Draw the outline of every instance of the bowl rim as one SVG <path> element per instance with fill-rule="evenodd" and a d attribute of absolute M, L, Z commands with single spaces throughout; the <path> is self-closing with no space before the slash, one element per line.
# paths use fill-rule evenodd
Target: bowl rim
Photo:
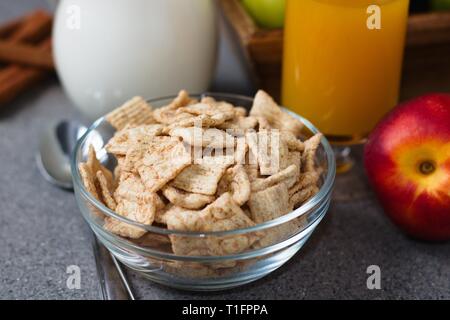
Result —
<path fill-rule="evenodd" d="M 98 126 L 106 121 L 105 115 L 95 121 L 91 125 L 77 142 L 71 156 L 71 172 L 75 190 L 79 190 L 82 195 L 97 209 L 105 215 L 116 219 L 123 222 L 156 234 L 184 236 L 190 237 L 225 236 L 239 235 L 263 230 L 277 226 L 304 215 L 327 199 L 332 191 L 336 174 L 336 166 L 334 153 L 332 148 L 326 137 L 322 135 L 321 144 L 324 149 L 328 168 L 326 176 L 322 185 L 316 194 L 298 208 L 280 217 L 249 227 L 224 231 L 197 232 L 191 231 L 171 230 L 156 226 L 143 224 L 127 218 L 118 214 L 93 197 L 90 192 L 86 189 L 82 181 L 77 162 L 77 156 L 81 150 L 81 146 L 85 143 L 87 138 Z M 247 96 L 235 94 L 216 92 L 207 92 L 199 94 L 190 94 L 191 98 L 209 96 L 219 98 L 223 98 L 236 99 L 249 102 L 253 102 L 254 98 Z M 300 120 L 311 133 L 316 134 L 320 132 L 310 121 L 290 110 L 284 107 L 281 107 L 283 111 Z M 167 100 L 176 98 L 178 95 L 171 95 L 146 100 L 149 104 L 153 104 Z M 303 229 L 307 228 L 309 224 L 303 227 Z"/>

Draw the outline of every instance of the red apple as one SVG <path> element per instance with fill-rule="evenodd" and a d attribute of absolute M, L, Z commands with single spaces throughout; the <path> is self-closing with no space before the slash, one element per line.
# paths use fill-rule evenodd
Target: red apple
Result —
<path fill-rule="evenodd" d="M 397 107 L 381 121 L 372 133 L 365 148 L 364 159 L 365 167 L 370 181 L 385 211 L 393 221 L 397 225 L 411 235 L 419 239 L 441 241 L 450 239 L 450 94 L 429 94 L 401 104 Z"/>

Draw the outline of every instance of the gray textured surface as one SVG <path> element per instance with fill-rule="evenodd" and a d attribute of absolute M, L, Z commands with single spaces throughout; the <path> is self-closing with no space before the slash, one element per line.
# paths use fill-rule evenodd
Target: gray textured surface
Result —
<path fill-rule="evenodd" d="M 191 293 L 169 289 L 150 283 L 134 274 L 130 274 L 136 294 L 140 299 L 274 299 L 357 298 L 363 299 L 404 298 L 450 299 L 450 244 L 430 244 L 414 241 L 402 235 L 385 217 L 367 186 L 362 169 L 358 166 L 350 173 L 339 177 L 331 210 L 302 251 L 283 267 L 264 279 L 238 289 L 216 293 Z M 50 186 L 42 179 L 37 171 L 34 160 L 39 132 L 52 121 L 79 116 L 65 96 L 55 79 L 44 83 L 0 112 L 0 279 L 0 299 L 95 299 L 99 297 L 98 284 L 88 231 L 77 208 L 72 194 Z M 45 2 L 37 0 L 24 3 L 1 0 L 0 5 L 0 21 L 19 14 L 31 7 Z M 366 267 L 374 264 L 380 266 L 382 274 L 382 289 L 371 291 L 366 288 Z M 82 269 L 81 290 L 69 290 L 66 286 L 66 268 L 70 265 L 77 265 Z"/>

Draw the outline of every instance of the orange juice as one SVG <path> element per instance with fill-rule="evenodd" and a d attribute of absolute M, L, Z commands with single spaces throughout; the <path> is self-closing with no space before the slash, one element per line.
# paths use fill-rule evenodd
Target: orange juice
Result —
<path fill-rule="evenodd" d="M 287 0 L 284 48 L 282 102 L 285 106 L 306 117 L 334 142 L 349 143 L 359 142 L 372 130 L 375 125 L 398 101 L 402 62 L 409 0 Z M 376 5 L 378 11 L 368 10 L 370 5 Z"/>

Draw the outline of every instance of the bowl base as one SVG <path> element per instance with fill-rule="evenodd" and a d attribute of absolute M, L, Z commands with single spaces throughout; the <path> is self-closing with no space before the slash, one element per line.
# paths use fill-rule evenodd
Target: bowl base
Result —
<path fill-rule="evenodd" d="M 245 270 L 225 276 L 214 278 L 186 278 L 174 275 L 169 273 L 165 270 L 161 269 L 148 270 L 147 268 L 136 268 L 135 266 L 128 264 L 126 259 L 124 260 L 122 256 L 112 252 L 118 260 L 119 260 L 128 268 L 144 278 L 161 285 L 181 290 L 192 291 L 222 291 L 242 286 L 263 278 L 274 271 L 279 268 L 288 261 L 300 250 L 309 237 L 306 237 L 283 250 L 263 259 L 253 263 Z"/>

